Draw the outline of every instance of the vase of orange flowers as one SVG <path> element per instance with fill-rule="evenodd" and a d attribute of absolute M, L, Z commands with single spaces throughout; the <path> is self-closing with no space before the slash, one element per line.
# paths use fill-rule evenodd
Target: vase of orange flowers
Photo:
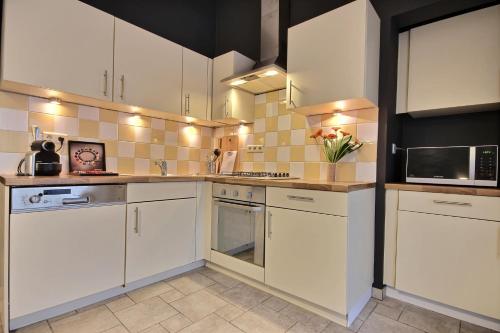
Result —
<path fill-rule="evenodd" d="M 317 142 L 322 144 L 323 152 L 329 163 L 327 171 L 327 181 L 336 181 L 336 175 L 337 163 L 345 156 L 357 150 L 363 146 L 363 143 L 352 137 L 352 134 L 342 130 L 338 127 L 333 127 L 332 132 L 327 134 L 320 129 L 310 136 L 315 139 Z"/>

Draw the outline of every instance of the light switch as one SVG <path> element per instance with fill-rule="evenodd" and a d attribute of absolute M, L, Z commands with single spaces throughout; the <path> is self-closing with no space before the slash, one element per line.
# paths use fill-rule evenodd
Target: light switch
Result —
<path fill-rule="evenodd" d="M 247 152 L 250 153 L 263 153 L 264 151 L 263 145 L 247 145 Z"/>

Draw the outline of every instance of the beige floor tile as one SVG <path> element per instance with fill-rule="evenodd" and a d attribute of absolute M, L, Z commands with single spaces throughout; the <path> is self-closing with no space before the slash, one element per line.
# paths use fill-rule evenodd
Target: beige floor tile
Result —
<path fill-rule="evenodd" d="M 171 288 L 173 289 L 159 296 L 166 302 L 169 303 L 185 297 L 185 295 L 173 288 Z"/>
<path fill-rule="evenodd" d="M 247 333 L 274 333 L 285 332 L 289 329 L 297 322 L 292 319 L 261 305 L 254 308 L 233 320 L 231 323 L 240 329 Z"/>
<path fill-rule="evenodd" d="M 401 322 L 422 330 L 428 333 L 458 333 L 460 324 L 459 320 L 424 309 L 409 305 L 405 309 L 398 320 Z"/>
<path fill-rule="evenodd" d="M 181 292 L 186 295 L 196 292 L 215 283 L 214 281 L 199 273 L 194 273 L 169 281 L 168 283 L 175 288 Z"/>
<path fill-rule="evenodd" d="M 120 323 L 112 313 L 106 306 L 103 305 L 83 312 L 79 312 L 71 316 L 55 321 L 50 324 L 54 332 L 55 333 L 96 333 L 101 332 L 119 325 Z"/>
<path fill-rule="evenodd" d="M 313 315 L 307 322 L 297 322 L 297 324 L 293 326 L 291 330 L 288 332 L 293 332 L 297 333 L 301 332 L 308 333 L 318 333 L 323 331 L 331 322 L 327 319 L 324 318 L 317 315 Z"/>
<path fill-rule="evenodd" d="M 170 285 L 164 282 L 160 282 L 129 292 L 128 295 L 133 301 L 137 303 L 142 301 L 165 293 L 174 289 Z"/>
<path fill-rule="evenodd" d="M 120 311 L 115 314 L 118 318 L 130 332 L 135 333 L 155 325 L 179 313 L 172 307 L 158 297 L 154 297 Z"/>
<path fill-rule="evenodd" d="M 219 272 L 209 269 L 207 269 L 200 272 L 202 274 L 214 281 L 228 288 L 231 288 L 236 286 L 241 283 L 241 282 L 233 278 Z"/>
<path fill-rule="evenodd" d="M 49 324 L 53 323 L 54 322 L 71 316 L 77 313 L 76 311 L 72 311 L 65 313 L 55 317 L 48 319 Z"/>
<path fill-rule="evenodd" d="M 233 320 L 244 313 L 244 311 L 235 306 L 231 304 L 228 304 L 223 307 L 217 310 L 216 313 L 218 315 L 224 319 L 228 321 L 232 321 Z"/>
<path fill-rule="evenodd" d="M 375 313 L 385 316 L 394 320 L 398 320 L 399 316 L 400 316 L 403 310 L 403 307 L 399 308 L 400 307 L 389 307 L 382 303 L 379 303 L 374 310 Z"/>
<path fill-rule="evenodd" d="M 52 333 L 52 330 L 51 330 L 47 321 L 44 321 L 19 329 L 14 332 L 18 333 Z"/>
<path fill-rule="evenodd" d="M 460 333 L 494 333 L 494 331 L 487 328 L 482 327 L 466 322 L 461 322 L 460 325 Z"/>
<path fill-rule="evenodd" d="M 120 325 L 110 329 L 103 332 L 101 333 L 129 333 L 127 329 L 124 326 Z"/>
<path fill-rule="evenodd" d="M 359 315 L 358 318 L 364 321 L 365 321 L 375 308 L 377 306 L 377 302 L 375 300 L 371 299 L 365 306 Z"/>
<path fill-rule="evenodd" d="M 203 290 L 196 293 L 191 294 L 179 300 L 170 303 L 173 307 L 193 321 L 197 321 L 210 314 L 216 311 L 226 305 L 227 303 L 220 298 Z"/>
<path fill-rule="evenodd" d="M 180 333 L 242 333 L 242 331 L 237 328 L 215 314 L 211 314 L 203 319 L 187 327 L 180 331 Z"/>
<path fill-rule="evenodd" d="M 263 303 L 264 306 L 269 308 L 275 311 L 280 311 L 282 310 L 290 304 L 286 301 L 278 297 L 274 296 L 272 296 L 264 302 Z"/>
<path fill-rule="evenodd" d="M 350 333 L 355 332 L 355 331 L 342 326 L 336 323 L 331 322 L 322 332 L 323 333 Z M 376 333 L 386 333 L 388 332 L 381 331 L 379 332 Z"/>
<path fill-rule="evenodd" d="M 290 318 L 296 322 L 299 322 L 306 323 L 315 315 L 311 312 L 301 308 L 293 304 L 289 304 L 288 306 L 283 309 L 280 313 Z"/>
<path fill-rule="evenodd" d="M 170 318 L 165 321 L 159 323 L 171 333 L 175 333 L 188 326 L 192 324 L 192 321 L 188 318 L 182 314 L 177 314 L 177 315 Z"/>
<path fill-rule="evenodd" d="M 359 331 L 361 333 L 421 333 L 424 332 L 415 328 L 391 319 L 377 314 L 373 312 L 365 322 L 364 322 Z M 335 332 L 334 330 L 330 332 Z"/>
<path fill-rule="evenodd" d="M 358 332 L 363 323 L 362 319 L 356 318 L 349 328 L 351 331 Z"/>
<path fill-rule="evenodd" d="M 231 288 L 229 288 L 224 286 L 218 283 L 216 283 L 204 289 L 205 290 L 210 293 L 214 295 L 217 295 L 222 293 L 226 291 Z"/>
<path fill-rule="evenodd" d="M 271 295 L 262 291 L 245 284 L 241 284 L 222 293 L 221 296 L 222 297 L 229 302 L 245 310 L 252 308 L 260 304 L 270 297 Z"/>
<path fill-rule="evenodd" d="M 114 299 L 106 304 L 109 309 L 113 312 L 117 312 L 136 304 L 126 295 L 121 296 L 121 297 Z"/>
<path fill-rule="evenodd" d="M 167 330 L 160 325 L 154 325 L 154 326 L 140 332 L 141 333 L 170 333 Z"/>

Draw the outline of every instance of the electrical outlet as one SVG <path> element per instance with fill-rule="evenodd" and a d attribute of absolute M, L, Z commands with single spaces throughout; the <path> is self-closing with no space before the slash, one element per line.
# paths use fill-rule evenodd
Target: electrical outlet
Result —
<path fill-rule="evenodd" d="M 250 153 L 263 153 L 264 149 L 263 145 L 247 145 L 247 152 Z"/>
<path fill-rule="evenodd" d="M 56 141 L 60 137 L 66 138 L 69 135 L 65 133 L 50 132 L 44 131 L 43 130 L 42 136 L 43 140 L 47 140 Z"/>

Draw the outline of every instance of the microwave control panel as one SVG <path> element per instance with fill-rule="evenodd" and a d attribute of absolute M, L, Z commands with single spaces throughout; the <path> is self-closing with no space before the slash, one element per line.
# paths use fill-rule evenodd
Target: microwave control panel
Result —
<path fill-rule="evenodd" d="M 497 179 L 498 150 L 498 146 L 476 146 L 476 161 L 475 180 L 489 180 L 496 181 Z"/>

